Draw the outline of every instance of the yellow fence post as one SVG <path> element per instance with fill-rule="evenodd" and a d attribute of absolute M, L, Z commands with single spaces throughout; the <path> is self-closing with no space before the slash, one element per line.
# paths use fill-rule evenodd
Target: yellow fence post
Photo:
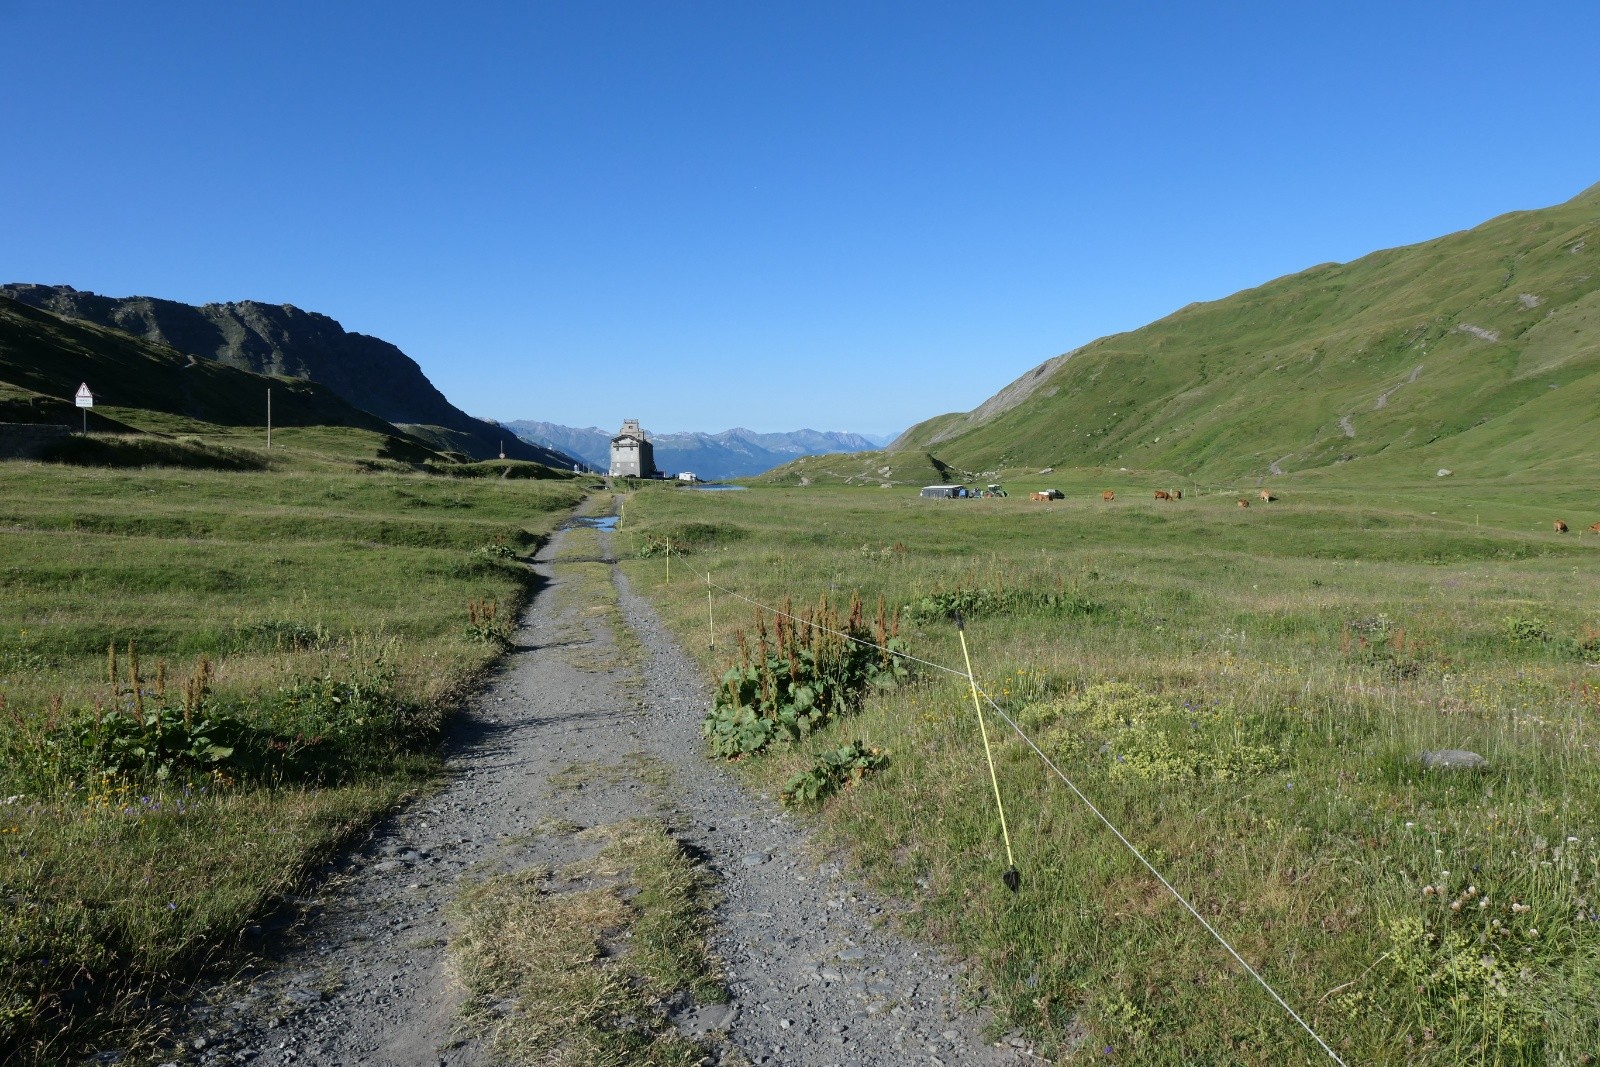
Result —
<path fill-rule="evenodd" d="M 974 707 L 979 723 L 1008 862 L 1008 867 L 1002 876 L 1003 883 L 1014 893 L 1018 891 L 1020 884 L 1020 873 L 1016 867 L 988 734 L 965 638 L 963 620 L 959 612 L 955 618 Z"/>

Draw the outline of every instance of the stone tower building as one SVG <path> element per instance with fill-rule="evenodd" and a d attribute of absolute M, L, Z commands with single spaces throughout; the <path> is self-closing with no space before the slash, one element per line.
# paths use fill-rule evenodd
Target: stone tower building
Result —
<path fill-rule="evenodd" d="M 610 440 L 610 476 L 618 477 L 654 478 L 657 473 L 654 462 L 653 446 L 642 429 L 637 419 L 625 419 L 620 432 Z"/>

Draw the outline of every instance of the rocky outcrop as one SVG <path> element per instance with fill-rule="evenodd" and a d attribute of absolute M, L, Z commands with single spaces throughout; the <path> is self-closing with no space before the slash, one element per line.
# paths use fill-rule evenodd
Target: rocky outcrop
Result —
<path fill-rule="evenodd" d="M 996 418 L 1021 404 L 1047 383 L 1053 374 L 1082 349 L 1076 349 L 1056 356 L 1035 367 L 1010 383 L 972 411 L 955 416 L 932 432 L 919 434 L 920 425 L 909 428 L 886 446 L 891 451 L 926 448 L 959 435 Z"/>

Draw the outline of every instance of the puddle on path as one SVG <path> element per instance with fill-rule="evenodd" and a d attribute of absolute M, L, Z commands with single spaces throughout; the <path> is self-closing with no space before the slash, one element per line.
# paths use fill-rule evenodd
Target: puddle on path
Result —
<path fill-rule="evenodd" d="M 592 528 L 607 531 L 615 531 L 620 517 L 616 515 L 607 515 L 605 516 L 584 516 L 574 517 L 568 525 Z"/>

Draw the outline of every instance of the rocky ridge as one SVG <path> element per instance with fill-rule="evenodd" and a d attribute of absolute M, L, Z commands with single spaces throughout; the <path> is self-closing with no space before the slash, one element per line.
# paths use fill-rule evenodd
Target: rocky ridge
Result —
<path fill-rule="evenodd" d="M 347 331 L 334 318 L 288 305 L 272 305 L 249 300 L 196 306 L 148 296 L 110 297 L 61 285 L 14 283 L 0 286 L 0 295 L 69 319 L 81 320 L 169 346 L 179 352 L 254 373 L 304 379 L 320 383 L 357 408 L 424 437 L 432 437 L 440 448 L 455 448 L 479 459 L 496 456 L 503 439 L 507 456 L 569 468 L 574 460 L 556 450 L 530 445 L 494 424 L 474 417 L 455 407 L 429 380 L 415 360 L 394 345 L 379 338 Z M 428 434 L 428 427 L 448 432 Z"/>

